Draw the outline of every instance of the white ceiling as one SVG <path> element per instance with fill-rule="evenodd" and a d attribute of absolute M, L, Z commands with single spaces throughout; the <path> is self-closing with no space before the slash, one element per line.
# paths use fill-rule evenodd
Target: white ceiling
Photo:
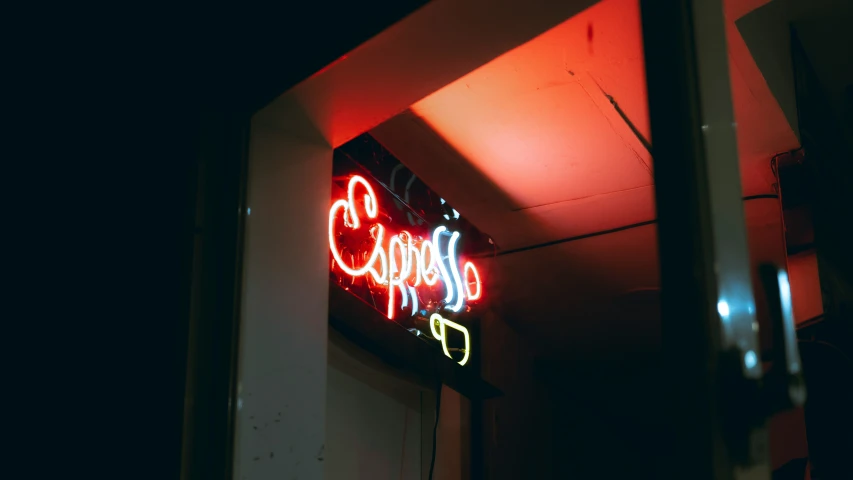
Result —
<path fill-rule="evenodd" d="M 604 95 L 610 94 L 643 136 L 650 139 L 638 4 L 637 0 L 604 0 L 530 41 L 498 57 L 412 105 L 409 109 L 370 131 L 387 148 L 480 229 L 492 236 L 502 251 L 528 247 L 655 220 L 650 154 Z M 656 226 L 652 224 L 502 255 L 486 262 L 493 307 L 518 329 L 535 338 L 544 351 L 579 348 L 596 349 L 591 337 L 612 344 L 645 348 L 656 345 L 658 268 Z M 797 138 L 733 22 L 761 1 L 727 2 L 730 63 L 744 195 L 772 194 L 771 156 L 798 147 Z M 778 204 L 747 201 L 751 244 L 781 232 Z"/>
<path fill-rule="evenodd" d="M 596 0 L 436 0 L 428 2 L 413 13 L 301 82 L 262 110 L 252 121 L 267 123 L 305 138 L 310 138 L 337 147 L 399 113 L 410 105 L 492 59 L 532 38 L 592 4 Z M 284 57 L 277 61 L 288 62 Z"/>
<path fill-rule="evenodd" d="M 607 193 L 640 188 L 652 184 L 650 155 L 608 103 L 597 84 L 614 96 L 645 137 L 649 138 L 641 39 L 637 1 L 603 1 L 525 44 L 510 51 L 413 105 L 410 110 L 510 198 L 512 209 L 530 209 Z M 587 41 L 591 31 L 594 41 Z"/>

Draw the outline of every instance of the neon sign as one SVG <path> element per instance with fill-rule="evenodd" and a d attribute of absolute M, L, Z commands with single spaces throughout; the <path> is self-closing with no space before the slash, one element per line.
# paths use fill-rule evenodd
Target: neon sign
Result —
<path fill-rule="evenodd" d="M 467 303 L 482 299 L 483 289 L 479 273 L 475 265 L 469 261 L 461 262 L 458 257 L 459 232 L 449 230 L 444 226 L 438 226 L 425 239 L 404 230 L 393 235 L 377 220 L 380 212 L 376 195 L 372 187 L 362 176 L 354 175 L 348 182 L 346 198 L 337 200 L 332 204 L 329 214 L 329 247 L 334 260 L 333 267 L 354 278 L 363 277 L 371 284 L 387 290 L 387 317 L 392 320 L 403 309 L 414 317 L 422 306 L 437 310 L 461 311 Z M 467 362 L 469 338 L 466 328 L 448 320 L 437 321 L 430 318 L 431 332 L 437 340 L 441 340 L 445 355 L 450 356 L 444 334 L 446 326 L 463 331 L 466 341 L 465 357 L 460 364 Z"/>
<path fill-rule="evenodd" d="M 430 318 L 430 326 L 431 332 L 435 338 L 441 341 L 442 347 L 444 352 L 447 357 L 453 358 L 450 353 L 447 343 L 447 326 L 463 332 L 465 342 L 464 355 L 463 359 L 457 362 L 464 366 L 468 361 L 470 353 L 470 337 L 467 329 L 456 323 L 444 318 L 439 314 L 433 314 Z"/>

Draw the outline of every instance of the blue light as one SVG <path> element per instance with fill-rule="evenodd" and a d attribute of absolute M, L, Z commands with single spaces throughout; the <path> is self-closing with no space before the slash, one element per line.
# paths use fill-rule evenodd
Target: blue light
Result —
<path fill-rule="evenodd" d="M 725 300 L 720 300 L 717 305 L 717 309 L 719 313 L 723 319 L 727 319 L 729 317 L 730 313 L 730 308 L 728 304 Z"/>
<path fill-rule="evenodd" d="M 746 368 L 750 370 L 756 366 L 758 361 L 757 356 L 755 352 L 751 350 L 746 352 L 744 357 L 744 361 Z"/>

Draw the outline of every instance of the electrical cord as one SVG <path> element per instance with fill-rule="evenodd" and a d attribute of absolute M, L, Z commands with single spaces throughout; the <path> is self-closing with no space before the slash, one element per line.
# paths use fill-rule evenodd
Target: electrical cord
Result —
<path fill-rule="evenodd" d="M 441 400 L 442 385 L 443 384 L 439 383 L 436 394 L 436 398 L 435 419 L 432 442 L 432 451 L 430 465 L 429 476 L 429 480 L 432 480 L 433 478 L 434 469 L 436 457 L 437 435 L 437 429 L 439 424 Z"/>
<path fill-rule="evenodd" d="M 399 479 L 402 480 L 404 475 L 405 457 L 405 450 L 407 437 L 408 415 L 408 406 L 404 404 L 404 424 L 403 433 L 402 448 L 400 466 L 400 472 Z"/>
<path fill-rule="evenodd" d="M 824 347 L 835 353 L 838 357 L 843 359 L 846 364 L 853 369 L 853 359 L 844 352 L 841 348 L 836 345 L 826 341 L 818 340 L 798 340 L 798 344 L 808 344 L 817 346 Z"/>

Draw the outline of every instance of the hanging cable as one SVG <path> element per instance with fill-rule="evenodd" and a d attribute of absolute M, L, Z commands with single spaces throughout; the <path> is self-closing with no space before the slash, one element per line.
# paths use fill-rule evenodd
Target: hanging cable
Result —
<path fill-rule="evenodd" d="M 437 429 L 439 424 L 441 400 L 442 384 L 438 384 L 436 395 L 435 419 L 432 442 L 432 450 L 429 475 L 429 480 L 433 479 L 434 468 L 436 457 L 437 435 Z"/>
<path fill-rule="evenodd" d="M 404 423 L 402 444 L 402 448 L 400 466 L 400 472 L 399 479 L 403 480 L 404 476 L 405 456 L 405 450 L 407 438 L 408 414 L 408 406 L 404 404 Z"/>

